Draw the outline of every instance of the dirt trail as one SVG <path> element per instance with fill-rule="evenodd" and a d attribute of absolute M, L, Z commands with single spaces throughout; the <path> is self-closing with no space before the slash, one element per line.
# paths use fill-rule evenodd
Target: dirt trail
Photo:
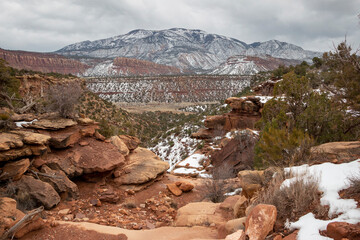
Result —
<path fill-rule="evenodd" d="M 51 228 L 49 227 L 30 233 L 20 240 L 39 240 L 52 239 L 56 240 L 58 239 L 85 240 L 83 239 L 92 240 L 98 239 L 109 240 L 125 240 L 124 234 L 126 235 L 128 240 L 176 240 L 207 239 L 217 239 L 217 231 L 215 228 L 201 227 L 194 227 L 190 228 L 184 227 L 163 227 L 150 230 L 129 230 L 115 227 L 107 226 L 84 222 L 78 223 L 60 221 L 58 226 Z"/>

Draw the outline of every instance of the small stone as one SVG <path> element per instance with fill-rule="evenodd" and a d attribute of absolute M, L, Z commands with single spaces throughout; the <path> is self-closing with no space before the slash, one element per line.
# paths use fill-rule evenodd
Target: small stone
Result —
<path fill-rule="evenodd" d="M 182 190 L 184 192 L 188 192 L 192 190 L 194 187 L 194 185 L 188 182 L 182 182 L 179 187 L 181 191 Z"/>
<path fill-rule="evenodd" d="M 98 199 L 92 199 L 91 198 L 90 203 L 92 206 L 100 207 L 101 205 L 101 201 Z"/>
<path fill-rule="evenodd" d="M 166 185 L 170 192 L 174 194 L 176 196 L 180 196 L 182 194 L 182 190 L 181 190 L 177 187 L 175 183 L 171 183 Z"/>
<path fill-rule="evenodd" d="M 67 214 L 69 215 L 65 215 L 64 218 L 65 221 L 70 221 L 74 220 L 74 215 L 72 214 Z"/>
<path fill-rule="evenodd" d="M 86 217 L 86 215 L 82 213 L 77 213 L 75 216 L 76 219 L 82 219 Z"/>
<path fill-rule="evenodd" d="M 140 204 L 140 206 L 139 204 L 140 208 L 145 208 L 147 206 L 144 204 Z"/>
<path fill-rule="evenodd" d="M 79 144 L 81 146 L 85 146 L 89 145 L 89 142 L 85 141 L 80 141 Z"/>
<path fill-rule="evenodd" d="M 60 215 L 65 215 L 69 214 L 70 210 L 71 209 L 61 209 L 63 210 L 59 210 L 58 213 Z"/>

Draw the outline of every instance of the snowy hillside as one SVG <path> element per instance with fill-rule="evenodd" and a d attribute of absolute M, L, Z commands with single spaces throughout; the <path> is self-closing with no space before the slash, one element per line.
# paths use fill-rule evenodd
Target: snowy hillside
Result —
<path fill-rule="evenodd" d="M 157 63 L 197 72 L 214 69 L 224 62 L 231 56 L 240 55 L 263 56 L 267 54 L 275 57 L 279 57 L 287 59 L 308 60 L 320 55 L 319 53 L 303 50 L 301 47 L 286 43 L 273 40 L 261 43 L 254 43 L 249 45 L 236 39 L 214 34 L 210 34 L 200 30 L 192 30 L 180 28 L 169 29 L 157 31 L 147 30 L 135 30 L 126 34 L 100 40 L 92 41 L 85 41 L 73 44 L 56 51 L 56 53 L 66 56 L 111 59 L 118 57 L 125 57 L 134 58 L 151 61 Z"/>

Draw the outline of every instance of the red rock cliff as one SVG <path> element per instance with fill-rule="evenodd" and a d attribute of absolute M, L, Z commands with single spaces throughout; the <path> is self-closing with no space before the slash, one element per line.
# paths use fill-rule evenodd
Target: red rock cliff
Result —
<path fill-rule="evenodd" d="M 56 54 L 44 53 L 31 52 L 19 51 L 12 51 L 8 50 L 0 49 L 0 58 L 4 59 L 12 67 L 18 69 L 23 69 L 43 72 L 44 73 L 54 72 L 64 74 L 80 74 L 84 72 L 88 67 L 88 66 L 76 60 L 70 59 Z"/>

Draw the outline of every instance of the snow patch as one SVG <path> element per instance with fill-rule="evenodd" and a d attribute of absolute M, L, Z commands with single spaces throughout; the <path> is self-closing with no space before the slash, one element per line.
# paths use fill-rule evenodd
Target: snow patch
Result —
<path fill-rule="evenodd" d="M 360 211 L 355 200 L 351 199 L 341 199 L 338 192 L 349 187 L 351 182 L 347 181 L 349 177 L 354 176 L 360 172 L 360 159 L 350 162 L 341 164 L 325 163 L 311 166 L 305 165 L 288 168 L 284 168 L 285 172 L 290 172 L 296 176 L 283 182 L 282 186 L 289 186 L 290 183 L 296 180 L 296 178 L 300 177 L 305 180 L 311 177 L 317 177 L 319 180 L 319 190 L 323 192 L 321 200 L 320 199 L 322 205 L 329 205 L 330 208 L 329 213 L 330 217 L 335 214 L 338 214 L 338 217 L 327 221 L 316 219 L 312 213 L 309 213 L 303 216 L 296 222 L 290 223 L 290 229 L 299 229 L 298 240 L 318 239 L 321 240 L 329 239 L 331 238 L 324 237 L 319 234 L 319 231 L 325 230 L 329 223 L 338 221 L 342 222 L 346 222 L 354 224 L 360 222 Z"/>

